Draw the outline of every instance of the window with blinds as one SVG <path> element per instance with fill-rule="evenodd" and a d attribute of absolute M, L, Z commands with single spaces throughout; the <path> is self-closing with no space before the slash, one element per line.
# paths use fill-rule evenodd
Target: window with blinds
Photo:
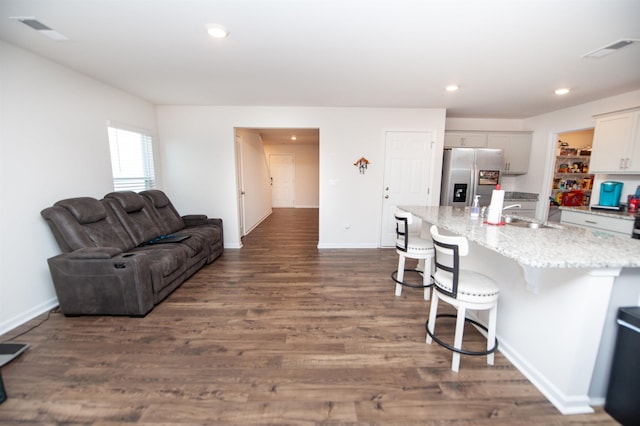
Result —
<path fill-rule="evenodd" d="M 152 137 L 148 134 L 133 130 L 110 126 L 109 124 L 108 129 L 114 190 L 119 191 L 129 190 L 137 192 L 154 188 L 155 186 L 155 176 L 153 160 L 152 141 Z"/>

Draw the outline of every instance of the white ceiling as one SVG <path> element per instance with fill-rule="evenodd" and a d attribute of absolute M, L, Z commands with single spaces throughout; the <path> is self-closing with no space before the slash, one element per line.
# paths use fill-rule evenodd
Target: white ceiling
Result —
<path fill-rule="evenodd" d="M 640 88 L 640 41 L 602 59 L 583 59 L 580 55 L 621 39 L 640 39 L 640 0 L 159 0 L 0 0 L 0 39 L 16 45 L 157 104 L 291 106 L 446 108 L 448 117 L 525 118 Z M 19 22 L 8 17 L 32 17 L 68 37 L 70 41 L 53 41 Z M 224 24 L 230 31 L 230 36 L 222 40 L 212 39 L 205 31 L 208 23 Z M 571 86 L 572 92 L 562 98 L 552 94 L 560 86 Z M 462 87 L 457 93 L 446 93 L 443 87 L 454 82 Z"/>
<path fill-rule="evenodd" d="M 261 136 L 262 142 L 266 145 L 284 145 L 288 144 L 303 145 L 315 145 L 319 144 L 319 129 L 293 129 L 265 128 L 263 129 L 256 129 L 256 132 Z M 291 138 L 295 136 L 295 140 Z"/>

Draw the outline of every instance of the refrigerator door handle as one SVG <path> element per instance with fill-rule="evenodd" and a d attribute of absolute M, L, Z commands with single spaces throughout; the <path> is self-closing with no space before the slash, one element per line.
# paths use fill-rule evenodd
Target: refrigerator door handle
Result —
<path fill-rule="evenodd" d="M 467 199 L 467 205 L 471 205 L 472 202 L 476 195 L 477 187 L 478 166 L 474 163 L 471 170 L 471 179 L 470 186 L 471 186 L 470 193 L 470 197 L 468 201 Z"/>

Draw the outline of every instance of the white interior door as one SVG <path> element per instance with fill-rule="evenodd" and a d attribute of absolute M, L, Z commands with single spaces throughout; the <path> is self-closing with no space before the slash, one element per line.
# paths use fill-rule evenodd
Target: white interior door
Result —
<path fill-rule="evenodd" d="M 242 138 L 239 136 L 235 136 L 236 158 L 237 184 L 238 215 L 239 223 L 239 230 L 241 238 L 245 236 L 245 228 L 244 230 L 245 216 L 244 196 L 245 194 L 244 185 L 242 149 Z"/>
<path fill-rule="evenodd" d="M 394 247 L 396 238 L 395 229 L 395 221 L 393 213 L 397 205 L 426 205 L 429 197 L 430 168 L 433 136 L 432 132 L 403 132 L 393 131 L 386 133 L 386 140 L 383 197 L 381 241 L 381 247 Z M 414 221 L 413 229 L 419 229 L 419 221 Z"/>
<path fill-rule="evenodd" d="M 294 207 L 295 173 L 295 169 L 294 156 L 290 154 L 271 154 L 269 157 L 270 169 L 272 181 L 272 207 Z"/>

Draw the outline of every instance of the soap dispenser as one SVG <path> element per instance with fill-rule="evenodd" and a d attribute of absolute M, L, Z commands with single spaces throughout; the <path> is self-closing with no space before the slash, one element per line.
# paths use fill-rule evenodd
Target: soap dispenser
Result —
<path fill-rule="evenodd" d="M 479 217 L 480 210 L 479 201 L 480 195 L 476 195 L 472 204 L 470 211 L 470 217 L 474 219 Z"/>

